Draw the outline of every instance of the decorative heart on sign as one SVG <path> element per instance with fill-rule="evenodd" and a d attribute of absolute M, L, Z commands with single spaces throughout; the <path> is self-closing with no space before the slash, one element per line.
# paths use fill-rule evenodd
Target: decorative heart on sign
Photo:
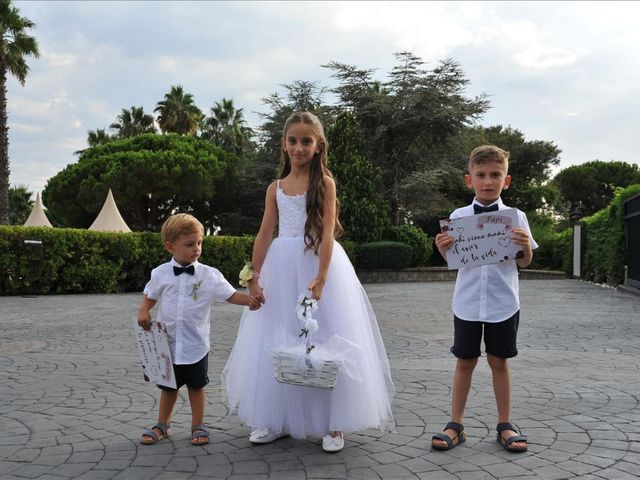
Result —
<path fill-rule="evenodd" d="M 464 228 L 460 226 L 461 227 L 457 227 L 456 230 L 458 233 L 462 233 L 464 230 Z"/>
<path fill-rule="evenodd" d="M 509 246 L 511 242 L 511 237 L 505 237 L 498 239 L 499 246 L 500 245 L 505 248 Z"/>

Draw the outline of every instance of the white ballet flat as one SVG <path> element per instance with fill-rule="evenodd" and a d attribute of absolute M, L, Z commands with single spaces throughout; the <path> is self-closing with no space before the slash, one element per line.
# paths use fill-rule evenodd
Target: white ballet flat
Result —
<path fill-rule="evenodd" d="M 333 453 L 340 451 L 344 448 L 344 439 L 342 433 L 338 436 L 334 437 L 329 434 L 324 436 L 322 440 L 322 447 L 325 452 Z"/>
<path fill-rule="evenodd" d="M 264 429 L 260 429 L 252 431 L 249 438 L 249 442 L 256 444 L 263 444 L 270 443 L 280 438 L 282 438 L 289 435 L 287 433 L 283 432 L 278 433 L 273 431 L 269 428 Z"/>

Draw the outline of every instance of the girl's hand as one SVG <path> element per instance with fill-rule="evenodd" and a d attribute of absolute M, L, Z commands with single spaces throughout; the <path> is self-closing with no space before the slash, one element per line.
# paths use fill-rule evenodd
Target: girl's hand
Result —
<path fill-rule="evenodd" d="M 250 310 L 253 311 L 260 309 L 262 305 L 260 301 L 256 298 L 250 295 L 249 300 L 249 305 L 248 305 Z"/>
<path fill-rule="evenodd" d="M 312 298 L 319 301 L 322 295 L 325 283 L 325 281 L 323 278 L 317 277 L 309 283 L 307 288 L 311 293 Z"/>
<path fill-rule="evenodd" d="M 263 305 L 266 301 L 264 295 L 263 290 L 258 283 L 257 279 L 251 279 L 249 286 L 249 296 L 253 299 Z"/>

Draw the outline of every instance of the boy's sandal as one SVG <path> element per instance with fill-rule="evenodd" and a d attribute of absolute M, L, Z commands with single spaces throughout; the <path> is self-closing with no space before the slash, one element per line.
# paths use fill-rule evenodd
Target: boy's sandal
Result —
<path fill-rule="evenodd" d="M 528 448 L 528 445 L 520 446 L 516 446 L 512 444 L 520 442 L 527 443 L 527 438 L 525 435 L 521 435 L 517 426 L 514 425 L 509 422 L 505 422 L 503 423 L 499 423 L 496 428 L 497 432 L 497 440 L 502 446 L 506 450 L 512 452 L 526 452 Z M 512 435 L 506 439 L 502 437 L 502 432 L 507 430 L 511 430 L 517 433 L 517 435 Z"/>
<path fill-rule="evenodd" d="M 464 428 L 462 424 L 455 422 L 449 422 L 444 429 L 443 432 L 449 429 L 456 431 L 457 435 L 452 438 L 447 435 L 443 433 L 436 434 L 432 436 L 432 440 L 431 447 L 437 450 L 449 450 L 465 442 L 466 438 L 466 434 L 464 432 Z M 440 440 L 446 442 L 446 446 L 434 443 L 434 440 Z"/>
<path fill-rule="evenodd" d="M 192 434 L 191 435 L 191 445 L 198 446 L 205 445 L 209 443 L 209 429 L 203 424 L 193 425 L 191 430 Z M 198 439 L 207 439 L 203 441 Z"/>
<path fill-rule="evenodd" d="M 144 431 L 140 441 L 142 444 L 149 445 L 153 444 L 164 438 L 167 438 L 171 436 L 172 432 L 169 424 L 158 423 L 149 430 Z M 156 429 L 160 431 L 160 436 L 153 430 Z M 150 438 L 144 438 L 148 436 Z"/>

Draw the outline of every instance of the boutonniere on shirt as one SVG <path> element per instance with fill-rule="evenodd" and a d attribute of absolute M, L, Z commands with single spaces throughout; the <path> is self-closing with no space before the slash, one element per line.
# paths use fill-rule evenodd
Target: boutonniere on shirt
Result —
<path fill-rule="evenodd" d="M 198 291 L 202 284 L 202 280 L 192 284 L 192 289 L 190 293 L 190 295 L 195 302 L 198 298 Z"/>

